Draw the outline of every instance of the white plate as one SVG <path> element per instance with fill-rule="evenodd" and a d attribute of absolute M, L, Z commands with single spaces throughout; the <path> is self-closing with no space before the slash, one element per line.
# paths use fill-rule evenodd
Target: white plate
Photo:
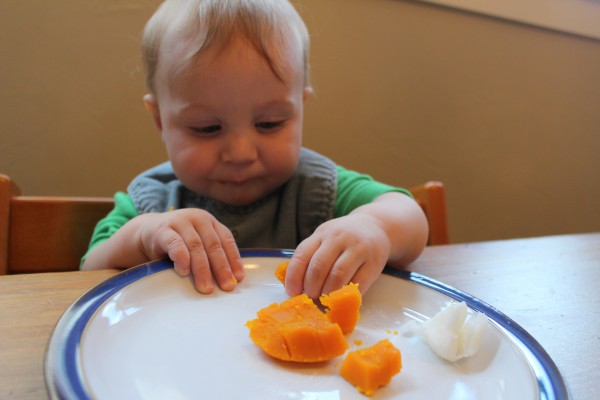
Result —
<path fill-rule="evenodd" d="M 365 399 L 362 395 L 338 374 L 343 356 L 328 362 L 303 365 L 278 361 L 267 356 L 250 341 L 245 323 L 254 317 L 259 309 L 288 298 L 272 271 L 292 254 L 289 250 L 247 250 L 242 252 L 248 275 L 233 293 L 216 292 L 207 296 L 195 291 L 191 279 L 178 277 L 169 261 L 151 263 L 125 271 L 93 288 L 74 303 L 60 319 L 50 341 L 46 358 L 46 380 L 50 395 L 56 398 L 138 399 L 339 399 Z M 555 365 L 538 343 L 518 325 L 490 306 L 462 292 L 415 273 L 386 269 L 386 273 L 372 287 L 363 300 L 360 320 L 355 331 L 347 337 L 351 349 L 371 345 L 384 338 L 393 342 L 402 352 L 403 369 L 388 386 L 378 390 L 372 398 L 425 399 L 561 399 L 568 397 L 563 380 Z M 451 364 L 439 358 L 417 337 L 404 337 L 397 331 L 411 319 L 422 321 L 434 315 L 450 300 L 465 301 L 469 307 L 487 315 L 489 323 L 482 349 L 473 357 Z"/>

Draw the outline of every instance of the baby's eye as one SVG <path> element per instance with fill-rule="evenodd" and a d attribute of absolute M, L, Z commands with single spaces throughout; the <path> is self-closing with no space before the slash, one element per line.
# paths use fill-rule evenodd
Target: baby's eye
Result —
<path fill-rule="evenodd" d="M 273 131 L 280 127 L 284 124 L 284 123 L 283 119 L 279 121 L 264 121 L 258 122 L 255 124 L 256 128 L 260 130 L 260 131 L 264 131 L 268 132 Z"/>
<path fill-rule="evenodd" d="M 191 130 L 201 136 L 212 136 L 216 134 L 222 129 L 221 125 L 208 125 L 210 126 L 198 127 L 192 127 Z"/>

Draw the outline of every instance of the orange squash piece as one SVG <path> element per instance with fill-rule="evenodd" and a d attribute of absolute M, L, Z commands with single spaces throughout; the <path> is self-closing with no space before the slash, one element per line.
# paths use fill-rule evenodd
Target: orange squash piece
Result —
<path fill-rule="evenodd" d="M 285 261 L 287 262 L 280 263 L 274 272 L 274 274 L 279 281 L 283 284 L 285 284 L 285 278 L 289 261 Z"/>
<path fill-rule="evenodd" d="M 323 306 L 327 307 L 326 314 L 330 321 L 339 324 L 343 333 L 346 334 L 353 332 L 357 323 L 360 318 L 360 309 L 362 302 L 362 297 L 357 284 L 352 282 L 339 289 L 330 293 L 329 295 L 324 295 L 320 296 L 320 301 Z"/>
<path fill-rule="evenodd" d="M 280 360 L 300 362 L 317 362 L 329 360 L 342 355 L 348 347 L 340 326 L 331 322 L 327 318 L 307 295 L 301 294 L 285 301 L 280 304 L 275 303 L 261 310 L 257 314 L 258 318 L 247 322 L 246 326 L 250 329 L 250 338 L 256 345 L 268 354 Z"/>
<path fill-rule="evenodd" d="M 369 396 L 373 395 L 378 388 L 388 384 L 393 376 L 400 372 L 402 366 L 401 359 L 401 353 L 388 339 L 384 339 L 372 346 L 367 348 L 361 349 L 348 353 L 341 367 L 340 374 L 361 392 Z"/>
<path fill-rule="evenodd" d="M 362 302 L 362 298 L 357 284 L 351 282 L 342 288 L 332 292 L 328 295 L 321 295 L 320 300 L 321 304 L 329 309 L 325 312 L 331 322 L 339 324 L 344 334 L 348 334 L 353 332 L 357 323 L 360 318 L 360 309 Z M 281 283 L 285 283 L 285 278 L 289 261 L 280 263 L 274 272 L 274 274 Z"/>

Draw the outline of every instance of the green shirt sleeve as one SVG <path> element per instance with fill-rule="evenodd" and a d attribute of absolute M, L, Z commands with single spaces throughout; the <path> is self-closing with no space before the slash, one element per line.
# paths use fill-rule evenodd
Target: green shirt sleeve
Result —
<path fill-rule="evenodd" d="M 389 192 L 398 192 L 413 197 L 408 190 L 391 186 L 374 180 L 368 175 L 348 170 L 341 166 L 337 166 L 338 180 L 337 195 L 334 213 L 335 218 L 348 214 L 356 208 L 369 203 L 382 194 Z"/>
<path fill-rule="evenodd" d="M 138 211 L 129 195 L 122 192 L 115 193 L 114 200 L 115 204 L 113 210 L 111 210 L 107 216 L 99 221 L 94 229 L 88 250 L 82 259 L 82 263 L 92 249 L 109 238 L 127 222 L 138 215 Z"/>

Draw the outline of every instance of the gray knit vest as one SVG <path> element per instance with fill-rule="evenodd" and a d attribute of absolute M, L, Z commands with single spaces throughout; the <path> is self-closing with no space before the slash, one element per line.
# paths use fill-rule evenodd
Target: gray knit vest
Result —
<path fill-rule="evenodd" d="M 173 209 L 189 208 L 200 208 L 210 213 L 219 221 L 231 230 L 239 248 L 295 248 L 301 241 L 310 236 L 320 224 L 333 218 L 337 187 L 337 173 L 335 165 L 331 160 L 308 149 L 302 148 L 298 166 L 290 180 L 270 195 L 248 206 L 231 206 L 193 192 L 182 185 L 175 175 L 170 162 L 166 162 L 144 172 L 134 179 L 128 187 L 128 191 L 139 213 L 160 212 L 168 211 L 172 205 Z"/>

